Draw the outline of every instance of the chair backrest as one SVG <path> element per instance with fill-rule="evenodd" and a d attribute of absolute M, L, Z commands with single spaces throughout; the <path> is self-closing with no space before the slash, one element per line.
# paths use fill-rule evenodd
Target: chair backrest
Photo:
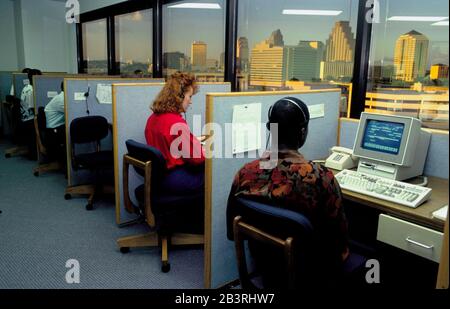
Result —
<path fill-rule="evenodd" d="M 102 139 L 108 136 L 109 130 L 109 126 L 106 118 L 101 116 L 87 116 L 74 119 L 70 125 L 70 135 L 72 144 L 81 144 L 85 143 L 98 142 Z"/>
<path fill-rule="evenodd" d="M 37 144 L 39 153 L 45 154 L 47 153 L 46 144 L 46 133 L 45 135 L 46 123 L 45 112 L 44 107 L 38 107 L 38 112 L 34 120 L 34 124 Z"/>
<path fill-rule="evenodd" d="M 266 247 L 263 247 L 262 252 L 267 254 L 267 244 L 277 239 L 279 244 L 284 242 L 283 246 L 285 257 L 291 261 L 284 260 L 285 264 L 282 268 L 290 278 L 286 278 L 286 283 L 288 287 L 298 286 L 298 282 L 300 276 L 304 279 L 312 273 L 316 267 L 313 256 L 315 252 L 314 233 L 313 227 L 311 223 L 306 217 L 299 213 L 290 210 L 284 209 L 243 198 L 237 198 L 235 206 L 240 220 L 235 221 L 235 241 L 238 235 L 238 241 L 242 242 L 242 239 L 247 239 L 254 243 L 257 241 L 266 243 Z M 240 257 L 245 259 L 245 255 L 239 252 L 238 245 L 236 243 L 236 250 L 240 271 L 241 282 L 246 282 L 245 275 L 241 270 L 241 266 L 247 261 L 239 261 Z M 243 237 L 236 234 L 236 229 L 238 229 L 238 234 L 242 230 L 236 225 L 239 221 L 243 223 L 250 232 L 246 232 Z M 272 265 L 275 267 L 275 260 L 271 260 Z M 255 256 L 256 259 L 262 258 Z"/>
<path fill-rule="evenodd" d="M 137 142 L 131 139 L 126 141 L 126 146 L 128 151 L 128 155 L 140 161 L 144 162 L 151 161 L 152 163 L 151 175 L 152 179 L 152 186 L 154 186 L 161 182 L 157 181 L 163 178 L 167 170 L 166 167 L 166 161 L 164 157 L 161 152 L 157 149 L 151 146 Z M 144 176 L 144 171 L 140 169 L 135 169 L 136 172 L 142 176 Z"/>
<path fill-rule="evenodd" d="M 38 108 L 37 119 L 38 127 L 40 132 L 44 131 L 46 128 L 46 122 L 45 107 L 41 106 Z"/>

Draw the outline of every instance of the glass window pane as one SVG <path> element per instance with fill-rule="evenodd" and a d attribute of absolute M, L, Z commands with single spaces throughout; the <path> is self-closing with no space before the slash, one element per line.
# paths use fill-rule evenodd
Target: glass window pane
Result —
<path fill-rule="evenodd" d="M 115 38 L 116 48 L 116 62 L 120 70 L 121 75 L 141 77 L 145 76 L 147 77 L 152 76 L 153 67 L 152 66 L 152 10 L 148 9 L 127 14 L 115 16 L 115 28 L 116 34 Z"/>
<path fill-rule="evenodd" d="M 366 110 L 380 113 L 395 114 L 420 118 L 425 127 L 444 129 L 448 130 L 449 126 L 448 115 L 449 104 L 448 93 L 449 37 L 448 15 L 449 5 L 448 0 L 410 0 L 406 6 L 405 1 L 391 0 L 379 0 L 380 6 L 379 23 L 374 23 L 372 37 L 368 85 L 366 99 Z"/>
<path fill-rule="evenodd" d="M 291 0 L 277 1 L 255 0 L 239 0 L 237 56 L 238 80 L 238 87 L 241 91 L 301 89 L 307 89 L 329 87 L 333 87 L 337 84 L 348 91 L 353 72 L 358 4 L 358 0 Z"/>
<path fill-rule="evenodd" d="M 92 74 L 108 74 L 107 47 L 107 30 L 106 19 L 102 19 L 100 20 L 83 23 L 82 27 L 83 47 L 83 58 L 84 56 L 83 67 L 85 73 Z"/>
<path fill-rule="evenodd" d="M 193 72 L 200 81 L 224 81 L 225 37 L 225 0 L 207 1 L 207 8 L 205 8 L 205 1 L 191 0 L 171 3 L 163 6 L 163 58 L 164 76 L 170 76 L 173 72 L 180 71 L 186 71 Z"/>

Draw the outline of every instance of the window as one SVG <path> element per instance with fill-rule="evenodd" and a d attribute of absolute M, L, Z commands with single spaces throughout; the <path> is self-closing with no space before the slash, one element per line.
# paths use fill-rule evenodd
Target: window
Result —
<path fill-rule="evenodd" d="M 340 86 L 348 93 L 353 72 L 358 4 L 358 0 L 301 0 L 279 1 L 253 0 L 239 0 L 237 56 L 237 75 L 238 83 L 237 87 L 240 91 L 302 89 L 309 89 Z M 346 100 L 344 95 L 341 110 L 346 111 Z"/>
<path fill-rule="evenodd" d="M 131 13 L 115 16 L 115 23 L 116 65 L 120 69 L 121 75 L 130 76 L 151 76 L 153 68 L 152 63 L 152 10 L 148 9 Z"/>
<path fill-rule="evenodd" d="M 96 20 L 97 21 L 87 22 L 82 24 L 83 50 L 84 60 L 82 64 L 84 72 L 90 74 L 108 74 L 107 47 L 107 30 L 106 19 Z"/>
<path fill-rule="evenodd" d="M 380 8 L 380 22 L 373 25 L 368 84 L 365 109 L 372 112 L 387 114 L 393 114 L 416 117 L 420 119 L 425 127 L 449 130 L 448 112 L 449 108 L 448 85 L 449 45 L 449 21 L 448 17 L 449 3 L 445 0 L 411 0 L 406 6 L 404 1 L 388 0 L 379 0 Z"/>
<path fill-rule="evenodd" d="M 225 39 L 225 0 L 209 1 L 206 5 L 203 1 L 193 0 L 170 3 L 163 6 L 163 60 L 164 76 L 170 76 L 173 72 L 180 71 L 188 71 L 194 73 L 199 81 L 224 81 Z"/>

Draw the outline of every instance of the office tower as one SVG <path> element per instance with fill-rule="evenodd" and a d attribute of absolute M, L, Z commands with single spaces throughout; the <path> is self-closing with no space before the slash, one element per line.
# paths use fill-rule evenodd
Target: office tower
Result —
<path fill-rule="evenodd" d="M 449 66 L 444 64 L 436 64 L 431 66 L 430 77 L 431 80 L 442 79 L 447 79 L 449 75 Z"/>
<path fill-rule="evenodd" d="M 218 61 L 215 59 L 207 59 L 206 63 L 206 67 L 209 69 L 212 69 L 216 70 L 218 66 Z"/>
<path fill-rule="evenodd" d="M 353 74 L 353 66 L 355 46 L 355 38 L 350 26 L 349 21 L 337 21 L 329 37 L 326 42 L 324 61 L 321 64 L 321 70 L 320 77 L 323 79 L 331 79 L 350 78 Z"/>
<path fill-rule="evenodd" d="M 249 59 L 249 52 L 248 39 L 245 37 L 240 37 L 237 42 L 237 52 L 236 57 L 237 63 L 237 67 L 240 72 L 246 72 L 248 71 Z"/>
<path fill-rule="evenodd" d="M 163 64 L 164 68 L 169 69 L 173 69 L 178 71 L 182 71 L 185 70 L 187 61 L 185 56 L 183 53 L 179 52 L 165 52 L 163 56 Z"/>
<path fill-rule="evenodd" d="M 418 78 L 425 76 L 427 65 L 429 41 L 427 37 L 420 33 L 414 30 L 402 35 L 397 39 L 394 56 L 395 75 L 396 79 L 411 82 L 415 81 Z"/>
<path fill-rule="evenodd" d="M 269 39 L 258 44 L 253 48 L 250 63 L 250 85 L 253 86 L 282 87 L 285 81 L 285 77 L 283 68 L 284 62 L 284 47 L 271 44 Z"/>
<path fill-rule="evenodd" d="M 270 45 L 279 47 L 283 47 L 284 45 L 283 35 L 279 29 L 275 30 L 277 31 L 272 32 L 272 33 L 268 40 L 267 40 Z"/>
<path fill-rule="evenodd" d="M 219 64 L 220 68 L 220 69 L 224 69 L 225 65 L 225 52 L 223 52 L 222 54 L 221 52 Z"/>
<path fill-rule="evenodd" d="M 284 50 L 286 62 L 284 66 L 286 79 L 289 80 L 295 78 L 301 81 L 311 81 L 320 77 L 320 64 L 323 58 L 324 48 L 324 44 L 319 41 L 300 41 L 297 46 L 285 46 Z"/>
<path fill-rule="evenodd" d="M 207 44 L 203 42 L 199 41 L 195 41 L 192 45 L 191 52 L 191 61 L 192 69 L 195 70 L 202 70 L 206 68 L 207 54 Z"/>

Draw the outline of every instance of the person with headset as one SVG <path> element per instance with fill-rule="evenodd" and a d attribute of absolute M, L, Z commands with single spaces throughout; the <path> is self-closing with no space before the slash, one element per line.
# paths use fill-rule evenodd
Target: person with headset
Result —
<path fill-rule="evenodd" d="M 182 114 L 186 112 L 192 103 L 192 96 L 198 92 L 198 86 L 194 76 L 187 73 L 177 72 L 170 77 L 161 91 L 156 98 L 151 107 L 153 113 L 148 119 L 145 130 L 145 135 L 147 144 L 159 150 L 165 158 L 169 173 L 167 177 L 167 184 L 174 195 L 180 194 L 183 195 L 193 193 L 203 193 L 204 189 L 204 171 L 205 153 L 199 139 L 192 134 Z"/>
<path fill-rule="evenodd" d="M 263 158 L 247 164 L 239 170 L 234 179 L 228 201 L 227 214 L 227 238 L 233 241 L 233 219 L 239 213 L 234 199 L 241 197 L 252 199 L 259 202 L 287 209 L 301 213 L 310 220 L 315 230 L 321 236 L 319 246 L 324 249 L 325 258 L 330 269 L 337 272 L 349 254 L 347 230 L 347 223 L 342 204 L 341 190 L 331 171 L 325 167 L 305 159 L 298 150 L 305 144 L 307 138 L 310 116 L 307 105 L 297 98 L 287 97 L 276 102 L 270 109 L 268 115 L 267 129 L 271 131 L 271 124 L 278 124 L 278 132 L 271 132 L 272 135 L 278 134 L 278 161 L 269 169 L 261 169 L 260 163 L 270 160 L 270 150 Z M 284 264 L 275 262 L 272 254 L 268 256 L 267 249 L 253 243 L 250 247 L 252 256 L 256 257 L 257 267 L 262 273 L 265 287 L 277 287 L 276 282 L 282 282 L 281 275 L 283 270 L 276 266 Z"/>

